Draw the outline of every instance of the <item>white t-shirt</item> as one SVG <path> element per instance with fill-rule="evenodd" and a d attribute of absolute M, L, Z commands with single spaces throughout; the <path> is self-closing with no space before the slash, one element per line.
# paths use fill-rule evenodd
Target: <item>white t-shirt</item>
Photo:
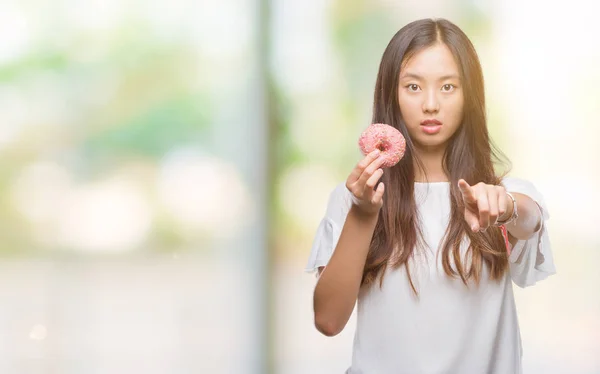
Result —
<path fill-rule="evenodd" d="M 419 300 L 414 296 L 403 265 L 397 270 L 388 269 L 381 290 L 378 282 L 373 286 L 360 288 L 357 304 L 357 323 L 353 346 L 352 363 L 346 374 L 441 374 L 451 373 L 496 374 L 521 373 L 522 345 L 512 286 L 512 282 L 521 287 L 530 286 L 555 272 L 548 233 L 545 224 L 529 240 L 519 240 L 511 250 L 509 258 L 510 270 L 499 282 L 489 281 L 487 269 L 484 265 L 479 288 L 472 282 L 468 288 L 458 279 L 448 277 L 441 266 L 441 255 L 436 263 L 435 251 L 441 241 L 449 221 L 450 207 L 450 182 L 417 183 L 415 185 L 415 196 L 426 242 L 432 250 L 415 252 L 415 259 L 410 262 L 411 276 L 419 293 Z M 318 228 L 305 271 L 314 272 L 321 266 L 326 266 L 335 248 L 352 202 L 351 192 L 341 182 L 331 193 L 326 213 Z M 545 221 L 549 216 L 543 197 L 531 183 L 522 179 L 506 177 L 502 182 L 508 191 L 525 194 L 537 202 Z M 466 236 L 461 247 L 463 251 L 469 246 Z"/>

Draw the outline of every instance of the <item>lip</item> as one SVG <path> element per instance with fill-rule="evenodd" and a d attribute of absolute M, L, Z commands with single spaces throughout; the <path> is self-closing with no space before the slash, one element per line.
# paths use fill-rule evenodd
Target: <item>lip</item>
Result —
<path fill-rule="evenodd" d="M 441 122 L 436 119 L 426 119 L 421 122 L 421 126 L 433 125 L 437 126 L 441 126 L 442 124 Z"/>
<path fill-rule="evenodd" d="M 431 135 L 436 134 L 440 132 L 442 126 L 441 122 L 435 119 L 426 119 L 421 122 L 421 128 L 423 132 L 429 135 Z"/>

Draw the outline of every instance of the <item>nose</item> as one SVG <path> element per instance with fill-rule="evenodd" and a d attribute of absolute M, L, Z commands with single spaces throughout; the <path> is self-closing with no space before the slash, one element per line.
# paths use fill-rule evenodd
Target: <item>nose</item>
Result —
<path fill-rule="evenodd" d="M 425 98 L 423 104 L 423 111 L 426 113 L 435 113 L 439 111 L 439 101 L 437 96 L 437 92 L 434 90 L 428 90 L 425 96 Z"/>

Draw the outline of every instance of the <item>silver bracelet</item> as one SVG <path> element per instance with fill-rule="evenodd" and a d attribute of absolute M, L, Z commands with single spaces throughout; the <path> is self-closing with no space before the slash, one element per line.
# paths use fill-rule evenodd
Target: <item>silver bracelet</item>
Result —
<path fill-rule="evenodd" d="M 508 192 L 505 193 L 511 198 L 511 199 L 513 203 L 513 210 L 512 214 L 507 220 L 503 221 L 496 221 L 495 226 L 498 226 L 505 225 L 513 221 L 515 221 L 518 217 L 517 205 L 516 200 L 512 194 Z"/>

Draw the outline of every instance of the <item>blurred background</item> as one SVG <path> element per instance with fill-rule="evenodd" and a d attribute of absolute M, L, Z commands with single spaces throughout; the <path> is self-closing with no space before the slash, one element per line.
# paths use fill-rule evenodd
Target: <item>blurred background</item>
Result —
<path fill-rule="evenodd" d="M 580 0 L 566 2 L 454 0 L 403 1 L 331 0 L 0 0 L 0 369 L 0 373 L 232 373 L 267 374 L 342 373 L 350 365 L 355 316 L 340 335 L 329 339 L 316 332 L 312 319 L 312 292 L 317 279 L 304 271 L 312 241 L 332 188 L 344 180 L 361 157 L 355 141 L 370 120 L 374 84 L 381 54 L 394 33 L 408 22 L 425 17 L 446 17 L 466 31 L 478 50 L 485 73 L 490 133 L 513 163 L 512 175 L 530 179 L 546 197 L 551 217 L 548 223 L 558 273 L 530 289 L 515 288 L 523 340 L 525 373 L 600 374 L 600 236 L 597 226 L 600 149 L 600 98 L 600 26 L 597 2 Z"/>

